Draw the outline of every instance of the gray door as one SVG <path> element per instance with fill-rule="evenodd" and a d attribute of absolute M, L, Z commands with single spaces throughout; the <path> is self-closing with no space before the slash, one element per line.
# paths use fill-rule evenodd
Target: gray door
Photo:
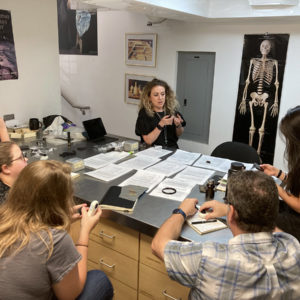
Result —
<path fill-rule="evenodd" d="M 182 138 L 208 144 L 212 96 L 214 70 L 215 58 L 215 53 L 201 52 L 178 52 L 177 86 L 176 91 L 177 98 L 180 104 L 180 109 L 187 123 Z"/>

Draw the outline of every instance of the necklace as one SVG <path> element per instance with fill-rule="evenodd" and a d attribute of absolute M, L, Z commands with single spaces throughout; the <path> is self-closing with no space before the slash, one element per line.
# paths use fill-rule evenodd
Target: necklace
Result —
<path fill-rule="evenodd" d="M 164 140 L 166 147 L 168 143 L 167 135 L 167 131 L 166 124 L 163 129 L 164 136 Z M 162 115 L 162 117 L 161 116 L 158 112 L 155 112 L 159 120 L 159 122 L 163 116 L 164 117 L 165 116 L 165 112 L 163 110 Z"/>

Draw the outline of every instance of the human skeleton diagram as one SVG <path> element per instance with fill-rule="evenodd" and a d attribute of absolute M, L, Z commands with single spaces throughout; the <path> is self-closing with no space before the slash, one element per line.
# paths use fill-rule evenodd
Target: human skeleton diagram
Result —
<path fill-rule="evenodd" d="M 269 40 L 263 40 L 260 46 L 261 58 L 253 58 L 250 60 L 250 64 L 247 78 L 245 83 L 245 87 L 243 93 L 242 100 L 239 106 L 239 110 L 240 114 L 244 115 L 247 109 L 246 106 L 246 102 L 248 87 L 250 83 L 250 77 L 257 87 L 255 92 L 250 93 L 251 100 L 249 100 L 249 104 L 251 117 L 251 124 L 249 128 L 249 145 L 252 146 L 253 142 L 253 137 L 256 130 L 254 120 L 254 115 L 253 110 L 257 107 L 264 107 L 263 119 L 260 128 L 258 129 L 259 137 L 259 141 L 257 151 L 260 155 L 264 135 L 265 133 L 265 125 L 268 107 L 272 101 L 269 97 L 268 93 L 263 91 L 265 86 L 270 87 L 273 80 L 274 72 L 275 69 L 275 79 L 274 83 L 275 87 L 275 96 L 274 101 L 270 108 L 271 113 L 270 114 L 272 118 L 278 115 L 278 91 L 279 87 L 278 74 L 278 62 L 276 59 L 268 58 L 267 57 L 271 49 L 271 44 Z"/>

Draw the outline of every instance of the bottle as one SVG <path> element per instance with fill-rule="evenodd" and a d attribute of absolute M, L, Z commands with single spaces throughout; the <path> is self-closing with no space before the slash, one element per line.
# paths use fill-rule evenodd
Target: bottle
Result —
<path fill-rule="evenodd" d="M 239 162 L 232 162 L 231 165 L 230 169 L 228 170 L 227 183 L 228 185 L 228 181 L 231 175 L 237 172 L 243 171 L 245 168 L 244 164 Z M 227 184 L 226 187 L 224 200 L 226 204 L 227 198 Z"/>
<path fill-rule="evenodd" d="M 215 194 L 214 187 L 215 189 L 215 184 L 213 179 L 209 179 L 206 186 L 206 191 L 205 200 L 208 201 L 213 199 L 214 197 L 214 192 Z"/>

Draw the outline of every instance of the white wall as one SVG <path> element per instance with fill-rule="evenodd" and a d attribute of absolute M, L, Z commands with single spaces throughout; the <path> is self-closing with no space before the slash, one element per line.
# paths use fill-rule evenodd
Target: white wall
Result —
<path fill-rule="evenodd" d="M 175 89 L 176 85 L 177 51 L 203 51 L 216 52 L 215 72 L 209 143 L 208 145 L 187 141 L 181 139 L 179 143 L 182 149 L 209 154 L 215 146 L 224 141 L 231 140 L 232 136 L 238 88 L 244 34 L 283 33 L 289 33 L 290 35 L 282 94 L 279 120 L 286 113 L 287 109 L 299 103 L 298 94 L 300 61 L 298 52 L 300 41 L 300 21 L 296 23 L 274 21 L 268 22 L 262 20 L 219 23 L 187 23 L 169 20 L 161 24 L 150 27 L 146 26 L 147 20 L 144 16 L 132 13 L 111 11 L 112 12 L 98 12 L 98 38 L 99 52 L 98 56 L 60 56 L 61 70 L 61 84 L 66 87 L 73 100 L 78 104 L 91 106 L 91 111 L 85 116 L 78 114 L 74 115 L 69 107 L 63 106 L 63 113 L 80 121 L 84 119 L 100 116 L 102 117 L 109 133 L 135 138 L 134 129 L 138 110 L 137 106 L 124 103 L 125 73 L 148 75 L 154 75 L 167 81 Z M 158 33 L 157 68 L 126 66 L 124 57 L 125 33 L 143 33 Z M 283 159 L 284 143 L 277 137 L 275 152 L 275 165 L 284 168 Z"/>
<path fill-rule="evenodd" d="M 0 115 L 14 113 L 16 119 L 23 123 L 27 123 L 30 117 L 37 117 L 41 119 L 44 116 L 61 113 L 61 107 L 59 77 L 58 33 L 57 32 L 57 21 L 56 0 L 0 0 L 0 9 L 11 11 L 13 30 L 19 75 L 19 80 L 6 80 L 0 81 Z"/>

